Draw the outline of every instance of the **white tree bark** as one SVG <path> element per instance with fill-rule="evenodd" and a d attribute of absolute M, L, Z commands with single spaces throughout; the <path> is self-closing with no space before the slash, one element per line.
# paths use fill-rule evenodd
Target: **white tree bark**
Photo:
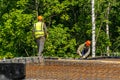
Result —
<path fill-rule="evenodd" d="M 94 11 L 95 9 L 94 4 L 95 6 L 95 1 L 93 0 L 91 1 L 92 5 L 92 57 L 95 57 L 95 53 L 96 55 L 95 50 L 96 48 L 95 47 L 96 43 L 95 38 L 95 12 Z"/>
<path fill-rule="evenodd" d="M 109 17 L 110 7 L 110 2 L 107 9 L 107 12 L 106 17 L 108 21 L 106 23 L 106 33 L 108 40 L 109 38 L 109 24 L 108 23 L 109 19 L 108 15 Z M 107 56 L 110 56 L 109 51 L 109 49 L 110 51 L 109 46 L 107 46 Z"/>

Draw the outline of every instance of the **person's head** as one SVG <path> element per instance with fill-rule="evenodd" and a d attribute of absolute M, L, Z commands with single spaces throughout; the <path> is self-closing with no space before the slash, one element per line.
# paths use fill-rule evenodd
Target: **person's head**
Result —
<path fill-rule="evenodd" d="M 42 21 L 43 19 L 43 17 L 42 16 L 38 16 L 38 21 Z"/>
<path fill-rule="evenodd" d="M 89 40 L 88 39 L 85 43 L 85 44 L 88 48 L 91 44 L 91 41 Z"/>

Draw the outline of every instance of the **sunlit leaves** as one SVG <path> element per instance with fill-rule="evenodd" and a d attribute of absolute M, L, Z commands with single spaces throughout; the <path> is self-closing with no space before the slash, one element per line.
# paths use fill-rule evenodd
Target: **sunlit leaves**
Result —
<path fill-rule="evenodd" d="M 68 28 L 62 28 L 62 25 L 57 25 L 59 26 L 55 27 L 54 28 L 49 30 L 49 37 L 46 42 L 46 47 L 45 48 L 46 50 L 45 51 L 45 55 L 50 56 L 57 56 L 61 57 L 66 56 L 64 54 L 68 55 L 66 54 L 69 53 L 74 54 L 71 52 L 75 51 L 75 48 L 74 48 L 76 44 L 76 43 L 75 39 L 70 39 L 70 35 L 68 32 L 67 34 Z M 47 53 L 46 51 L 47 49 L 48 51 Z"/>
<path fill-rule="evenodd" d="M 27 34 L 27 32 L 31 30 L 29 29 L 33 27 L 29 26 L 31 25 L 32 15 L 30 14 L 25 14 L 24 12 L 24 8 L 22 9 L 16 9 L 16 7 L 12 8 L 11 7 L 11 11 L 10 9 L 9 12 L 4 14 L 3 16 L 2 14 L 2 19 L 3 21 L 1 27 L 1 31 L 2 33 L 0 35 L 2 37 L 0 37 L 2 45 L 1 44 L 2 50 L 0 51 L 5 51 L 1 53 L 7 54 L 7 52 L 20 53 L 24 51 L 25 50 L 20 50 L 19 52 L 19 49 L 22 49 L 23 46 L 27 45 L 26 42 L 27 41 L 26 36 L 29 36 L 33 34 Z M 23 0 L 19 1 L 18 0 L 17 4 L 22 7 L 25 7 L 26 2 Z M 30 36 L 29 40 L 32 40 Z"/>
<path fill-rule="evenodd" d="M 48 28 L 48 37 L 45 46 L 44 55 L 51 56 L 61 56 L 68 57 L 68 55 L 72 57 L 75 55 L 76 49 L 77 48 L 79 44 L 83 43 L 85 40 L 90 39 L 91 41 L 91 31 L 92 27 L 91 22 L 91 1 L 89 0 L 41 0 L 37 0 L 39 5 L 38 6 L 38 14 L 43 16 L 46 24 Z M 9 53 L 11 54 L 16 53 L 16 56 L 27 56 L 26 52 L 30 55 L 36 55 L 37 52 L 33 51 L 33 49 L 37 50 L 37 47 L 34 41 L 34 38 L 32 34 L 32 28 L 34 23 L 37 22 L 35 4 L 35 0 L 0 0 L 0 20 L 1 18 L 0 25 L 0 52 L 1 54 L 5 54 Z M 96 16 L 95 14 L 96 20 L 96 37 L 97 41 L 96 45 L 97 49 L 97 53 L 105 52 L 106 49 L 105 49 L 107 45 L 111 46 L 110 49 L 115 51 L 115 50 L 119 51 L 120 29 L 119 30 L 120 24 L 120 10 L 119 5 L 120 7 L 120 1 L 118 0 L 95 0 L 95 10 Z M 105 30 L 106 30 L 106 23 L 108 23 L 110 28 L 110 39 L 107 38 Z M 110 8 L 109 21 L 106 17 L 107 12 L 107 8 L 109 6 Z M 110 3 L 110 5 L 107 4 Z"/>

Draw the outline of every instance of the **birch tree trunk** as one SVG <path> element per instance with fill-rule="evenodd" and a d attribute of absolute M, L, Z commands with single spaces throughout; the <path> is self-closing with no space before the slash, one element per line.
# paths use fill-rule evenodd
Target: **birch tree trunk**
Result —
<path fill-rule="evenodd" d="M 96 44 L 95 37 L 95 11 L 94 13 L 95 7 L 94 8 L 95 1 L 93 0 L 91 1 L 92 5 L 92 57 L 95 57 L 95 48 L 96 50 L 95 45 Z"/>
<path fill-rule="evenodd" d="M 107 17 L 106 28 L 106 33 L 108 40 L 109 38 L 109 23 L 108 25 L 109 18 L 110 6 L 110 2 L 109 2 L 107 10 L 106 19 Z M 109 51 L 109 49 L 110 51 L 109 46 L 107 46 L 107 56 L 110 56 Z"/>

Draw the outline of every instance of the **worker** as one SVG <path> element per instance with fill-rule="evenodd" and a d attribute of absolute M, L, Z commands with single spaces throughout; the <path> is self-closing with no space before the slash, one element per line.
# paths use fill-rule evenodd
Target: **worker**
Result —
<path fill-rule="evenodd" d="M 45 40 L 47 37 L 47 29 L 46 25 L 43 21 L 43 17 L 42 16 L 38 16 L 38 22 L 34 24 L 33 32 L 34 34 L 35 39 L 37 44 L 38 50 L 38 56 L 41 62 L 45 61 L 44 60 L 44 59 L 42 55 L 42 54 L 44 47 Z"/>
<path fill-rule="evenodd" d="M 86 42 L 80 45 L 79 46 L 77 50 L 77 54 L 81 55 L 79 56 L 82 57 L 84 59 L 88 57 L 90 53 L 90 48 L 91 42 L 92 41 L 88 40 Z"/>

